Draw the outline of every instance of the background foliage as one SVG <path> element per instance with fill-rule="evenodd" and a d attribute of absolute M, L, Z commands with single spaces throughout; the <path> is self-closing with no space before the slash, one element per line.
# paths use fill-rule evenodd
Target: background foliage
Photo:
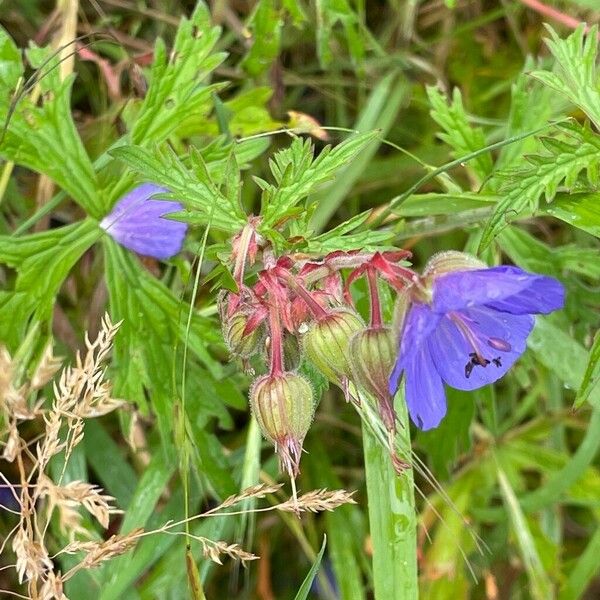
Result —
<path fill-rule="evenodd" d="M 4 127 L 0 151 L 0 341 L 32 369 L 51 337 L 67 357 L 81 346 L 83 330 L 97 331 L 105 309 L 123 324 L 116 339 L 111 374 L 117 394 L 138 408 L 92 421 L 65 477 L 100 483 L 126 513 L 111 524 L 114 533 L 182 516 L 187 472 L 191 510 L 195 513 L 255 482 L 279 477 L 273 454 L 250 423 L 245 396 L 249 380 L 238 364 L 229 362 L 216 315 L 216 292 L 233 285 L 227 263 L 229 240 L 251 213 L 262 215 L 261 233 L 281 252 L 323 253 L 339 249 L 407 247 L 419 268 L 436 251 L 453 248 L 479 253 L 488 263 L 508 262 L 562 279 L 568 290 L 566 310 L 538 321 L 527 354 L 499 385 L 472 393 L 449 391 L 449 414 L 438 430 L 414 435 L 414 449 L 441 483 L 442 491 L 418 475 L 420 524 L 418 564 L 423 598 L 593 598 L 600 588 L 600 473 L 596 454 L 600 443 L 599 336 L 594 344 L 600 301 L 600 81 L 597 30 L 545 29 L 541 15 L 517 1 L 450 2 L 407 0 L 215 1 L 208 7 L 180 1 L 78 3 L 4 0 L 0 5 L 0 113 Z M 194 534 L 237 541 L 263 557 L 246 571 L 231 563 L 218 567 L 194 552 L 207 597 L 294 598 L 328 533 L 321 574 L 310 592 L 315 597 L 361 600 L 373 590 L 360 420 L 334 389 L 326 391 L 305 445 L 300 488 L 342 487 L 357 490 L 356 504 L 322 516 L 217 518 L 193 527 Z M 164 266 L 138 258 L 101 234 L 95 223 L 135 181 L 158 181 L 186 206 L 181 217 L 193 225 L 184 253 Z M 72 579 L 67 591 L 70 598 L 183 598 L 189 592 L 182 539 L 166 536 L 142 542 L 134 553 Z M 593 1 L 555 1 L 544 4 L 591 24 L 600 18 Z M 0 589 L 20 589 L 7 571 L 0 571 Z M 61 55 L 55 52 L 76 35 L 84 36 Z M 136 452 L 124 440 L 133 430 L 138 435 Z M 11 515 L 1 515 L 2 531 L 11 529 Z"/>

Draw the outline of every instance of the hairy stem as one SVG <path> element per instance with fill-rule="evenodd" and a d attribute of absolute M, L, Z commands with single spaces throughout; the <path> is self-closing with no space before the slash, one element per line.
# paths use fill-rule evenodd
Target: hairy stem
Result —
<path fill-rule="evenodd" d="M 327 312 L 311 295 L 306 289 L 291 276 L 288 276 L 287 281 L 290 288 L 305 302 L 313 316 L 318 319 L 326 316 Z"/>
<path fill-rule="evenodd" d="M 270 376 L 282 375 L 283 371 L 283 338 L 281 324 L 276 306 L 272 303 L 269 309 L 269 325 L 271 341 L 270 342 Z"/>
<path fill-rule="evenodd" d="M 367 268 L 367 276 L 369 288 L 370 300 L 370 326 L 373 328 L 382 328 L 382 316 L 377 277 L 375 270 L 372 268 Z"/>
<path fill-rule="evenodd" d="M 397 600 L 416 600 L 418 596 L 417 547 L 417 525 L 415 509 L 413 471 L 409 468 L 399 475 L 395 473 L 387 450 L 368 428 L 363 425 L 363 437 L 370 529 L 373 547 L 373 574 L 375 598 L 393 598 Z M 400 425 L 397 436 L 397 445 L 401 454 L 410 455 L 410 438 L 408 418 L 402 394 L 396 396 L 396 409 Z"/>

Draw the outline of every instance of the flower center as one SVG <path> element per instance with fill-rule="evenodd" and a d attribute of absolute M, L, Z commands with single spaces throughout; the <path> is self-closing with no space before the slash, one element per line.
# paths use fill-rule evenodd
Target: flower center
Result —
<path fill-rule="evenodd" d="M 468 318 L 456 311 L 452 311 L 447 314 L 451 320 L 457 327 L 472 350 L 468 355 L 468 359 L 464 368 L 465 377 L 468 379 L 476 366 L 487 367 L 491 362 L 498 368 L 502 366 L 500 355 L 490 360 L 485 357 L 480 346 L 480 340 L 475 333 L 474 328 L 470 326 Z M 489 337 L 486 340 L 488 346 L 498 351 L 507 352 L 511 351 L 511 345 L 505 340 L 494 337 Z"/>

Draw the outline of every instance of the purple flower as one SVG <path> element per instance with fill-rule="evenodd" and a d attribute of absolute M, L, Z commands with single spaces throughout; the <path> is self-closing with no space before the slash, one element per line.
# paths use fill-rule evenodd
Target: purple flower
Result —
<path fill-rule="evenodd" d="M 162 218 L 166 215 L 182 210 L 182 206 L 179 202 L 151 199 L 155 195 L 168 193 L 168 190 L 153 184 L 147 183 L 138 186 L 118 201 L 111 212 L 101 220 L 100 225 L 112 238 L 123 246 L 137 253 L 159 259 L 167 259 L 175 255 L 181 250 L 187 230 L 187 223 Z"/>
<path fill-rule="evenodd" d="M 21 490 L 20 486 L 9 484 L 6 479 L 2 478 L 0 481 L 0 512 L 5 510 L 13 512 L 19 511 L 20 507 L 19 497 Z"/>
<path fill-rule="evenodd" d="M 419 428 L 426 430 L 437 427 L 446 413 L 444 383 L 459 390 L 472 390 L 494 382 L 504 375 L 525 350 L 527 338 L 534 325 L 534 314 L 546 314 L 563 307 L 564 301 L 564 289 L 561 283 L 553 278 L 526 272 L 517 267 L 501 266 L 498 267 L 448 272 L 433 276 L 430 301 L 414 301 L 407 316 L 397 359 L 389 381 L 390 393 L 396 393 L 403 371 L 405 376 L 406 401 L 411 418 Z"/>

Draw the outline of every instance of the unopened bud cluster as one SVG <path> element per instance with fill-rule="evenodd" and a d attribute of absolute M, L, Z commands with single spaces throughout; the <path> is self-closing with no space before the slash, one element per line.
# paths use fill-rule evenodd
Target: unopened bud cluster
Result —
<path fill-rule="evenodd" d="M 310 381 L 298 370 L 306 360 L 312 363 L 329 382 L 340 387 L 349 399 L 359 405 L 362 396 L 377 407 L 383 424 L 391 432 L 395 431 L 395 416 L 392 399 L 388 390 L 388 380 L 393 366 L 397 343 L 391 328 L 381 322 L 376 277 L 381 277 L 401 289 L 411 281 L 412 272 L 397 263 L 408 256 L 405 252 L 382 254 L 352 252 L 332 254 L 316 262 L 296 262 L 289 256 L 280 257 L 274 265 L 270 255 L 269 267 L 259 272 L 257 282 L 251 287 L 244 285 L 243 266 L 236 260 L 234 272 L 240 290 L 225 297 L 221 312 L 224 337 L 232 353 L 246 361 L 255 355 L 263 355 L 268 371 L 253 382 L 249 395 L 251 408 L 264 436 L 275 446 L 283 470 L 293 477 L 298 473 L 303 442 L 312 422 L 317 402 Z M 368 326 L 354 307 L 348 288 L 351 281 L 362 274 L 368 274 L 371 298 L 371 318 Z M 247 230 L 233 246 L 243 253 L 242 241 L 253 239 Z M 352 269 L 345 286 L 341 270 Z"/>

